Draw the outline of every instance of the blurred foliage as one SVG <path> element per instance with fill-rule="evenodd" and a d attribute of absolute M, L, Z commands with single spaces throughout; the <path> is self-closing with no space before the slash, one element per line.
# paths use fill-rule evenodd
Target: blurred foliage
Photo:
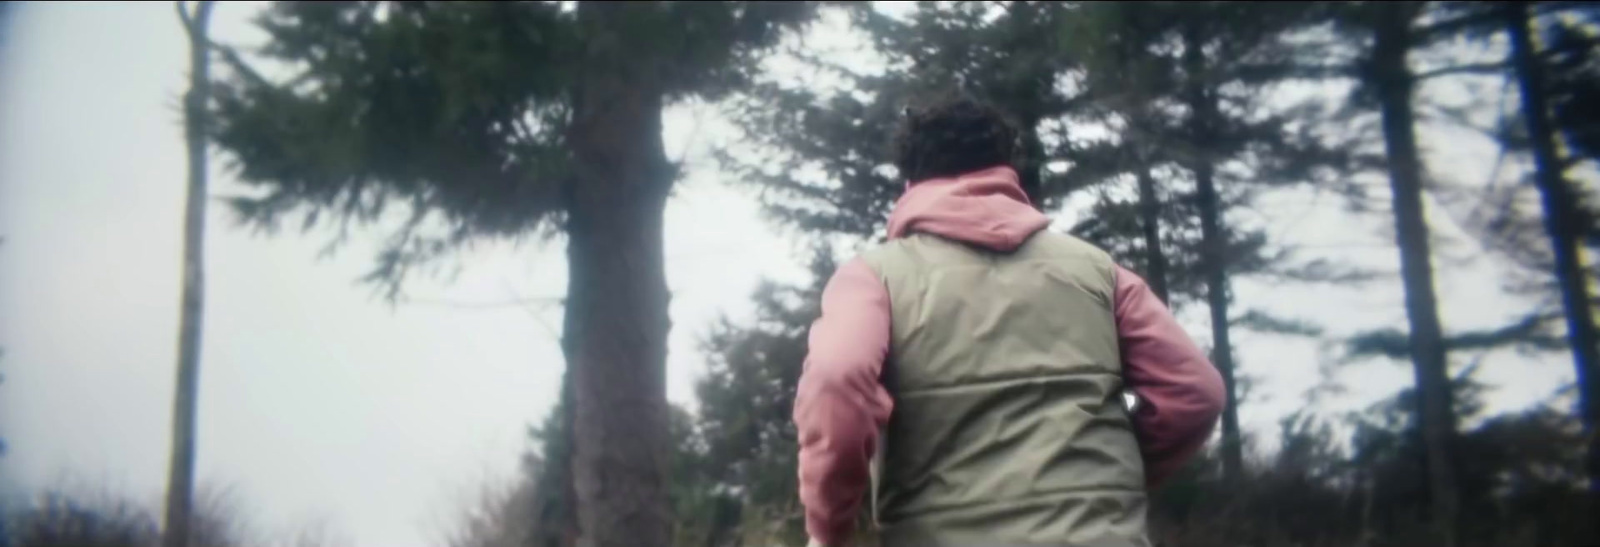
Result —
<path fill-rule="evenodd" d="M 1229 486 L 1217 480 L 1219 463 L 1209 452 L 1193 462 L 1180 477 L 1153 497 L 1152 531 L 1159 544 L 1203 547 L 1233 545 L 1288 546 L 1382 546 L 1419 545 L 1428 534 L 1422 516 L 1426 510 L 1418 437 L 1411 415 L 1413 393 L 1408 389 L 1397 396 L 1335 420 L 1305 412 L 1293 414 L 1282 420 L 1279 445 L 1270 455 L 1251 463 L 1247 480 Z M 1581 428 L 1569 411 L 1542 406 L 1483 419 L 1458 437 L 1454 451 L 1460 464 L 1464 528 L 1462 546 L 1545 546 L 1580 545 L 1594 541 L 1585 524 L 1594 507 L 1584 492 Z M 1481 403 L 1482 388 L 1462 377 L 1457 380 L 1458 410 L 1469 411 Z"/>
<path fill-rule="evenodd" d="M 126 496 L 93 487 L 59 485 L 47 488 L 0 516 L 5 522 L 8 534 L 0 537 L 0 545 L 7 547 L 154 547 L 161 544 L 162 532 L 157 508 Z M 262 533 L 243 511 L 238 499 L 228 489 L 203 488 L 196 493 L 189 545 L 196 547 L 333 547 L 337 544 L 324 527 L 306 527 L 292 530 L 286 534 Z"/>
<path fill-rule="evenodd" d="M 762 203 L 772 219 L 807 238 L 863 241 L 878 237 L 903 184 L 886 160 L 889 135 L 905 108 L 951 87 L 997 103 L 1026 129 L 1019 167 L 1029 191 L 1048 212 L 1082 198 L 1073 232 L 1101 245 L 1135 270 L 1149 264 L 1139 200 L 1128 188 L 1140 169 L 1158 181 L 1160 237 L 1170 287 L 1180 303 L 1201 296 L 1198 213 L 1189 166 L 1199 154 L 1216 164 L 1222 211 L 1248 214 L 1260 193 L 1307 187 L 1342 197 L 1353 211 L 1374 210 L 1363 177 L 1386 169 L 1377 120 L 1379 92 L 1371 58 L 1372 3 L 1143 2 L 1139 3 L 927 2 L 897 17 L 857 4 L 843 10 L 887 66 L 881 71 L 855 67 L 830 52 L 797 47 L 783 52 L 805 75 L 788 80 L 767 76 L 723 105 L 742 130 L 739 144 L 716 151 L 723 167 L 762 190 Z M 1428 542 L 1428 495 L 1412 388 L 1361 411 L 1329 417 L 1308 408 L 1282 421 L 1278 446 L 1260 450 L 1242 481 L 1224 484 L 1216 454 L 1205 454 L 1153 498 L 1152 525 L 1162 545 L 1400 546 Z M 680 545 L 801 545 L 804 539 L 794 477 L 794 436 L 788 413 L 819 291 L 834 263 L 825 251 L 812 262 L 813 283 L 795 288 L 766 284 L 754 295 L 758 314 L 748 322 L 720 322 L 705 342 L 709 370 L 697 387 L 698 414 L 682 416 L 675 468 Z M 1453 438 L 1464 545 L 1567 545 L 1595 540 L 1583 525 L 1595 502 L 1584 495 L 1583 436 L 1565 392 L 1529 409 L 1484 416 L 1486 388 L 1467 371 L 1450 384 L 1455 417 L 1465 425 Z M 1415 55 L 1437 65 L 1417 69 L 1416 80 L 1504 73 L 1505 63 L 1440 61 L 1436 49 L 1489 41 L 1502 31 L 1496 10 L 1478 2 L 1415 3 Z M 1260 226 L 1226 222 L 1226 271 L 1276 281 L 1347 284 L 1374 281 L 1379 274 L 1327 259 L 1299 259 Z M 1593 34 L 1575 20 L 1552 18 L 1546 33 L 1555 77 L 1551 96 L 1571 151 L 1593 157 L 1586 97 L 1594 73 Z M 1565 347 L 1557 310 L 1545 305 L 1500 327 L 1448 334 L 1446 349 L 1467 352 L 1504 348 L 1538 353 Z M 1534 215 L 1469 225 L 1525 266 L 1528 283 L 1547 294 L 1551 286 Z M 1364 332 L 1344 340 L 1345 358 L 1410 358 L 1409 335 L 1393 329 Z M 1233 316 L 1234 326 L 1287 336 L 1328 337 L 1314 317 L 1284 317 L 1254 308 Z M 1349 84 L 1349 94 L 1286 105 L 1271 103 L 1275 88 L 1306 82 Z M 1216 103 L 1219 119 L 1204 141 L 1187 124 L 1186 81 Z M 1184 31 L 1200 33 L 1205 61 L 1199 73 L 1183 63 Z M 1572 11 L 1595 20 L 1580 3 L 1539 3 L 1543 12 Z M 1447 104 L 1426 104 L 1429 123 L 1459 115 Z M 1517 211 L 1487 191 L 1474 204 Z"/>
<path fill-rule="evenodd" d="M 256 191 L 229 199 L 242 221 L 270 230 L 296 211 L 304 228 L 331 221 L 339 227 L 340 241 L 350 225 L 376 223 L 391 207 L 404 211 L 406 220 L 387 240 L 368 279 L 388 286 L 392 297 L 410 268 L 426 264 L 480 238 L 557 234 L 563 227 L 567 186 L 580 183 L 571 161 L 570 137 L 577 89 L 595 71 L 622 71 L 657 86 L 668 100 L 692 96 L 716 98 L 748 82 L 760 50 L 776 42 L 783 30 L 806 21 L 815 6 L 806 2 L 666 2 L 618 10 L 601 29 L 564 2 L 274 2 L 256 22 L 270 37 L 259 53 L 263 63 L 290 75 L 273 79 L 231 50 L 224 50 L 233 75 L 217 85 L 215 143 L 231 154 L 238 180 Z"/>
<path fill-rule="evenodd" d="M 572 370 L 573 427 L 556 432 L 571 449 L 548 463 L 564 484 L 562 501 L 581 491 L 585 538 L 597 545 L 662 545 L 667 539 L 665 476 L 651 466 L 669 451 L 665 385 L 652 379 L 665 375 L 669 297 L 662 255 L 662 216 L 680 169 L 666 158 L 661 139 L 663 109 L 679 100 L 719 98 L 748 84 L 758 59 L 787 32 L 813 18 L 813 2 L 283 2 L 273 2 L 255 23 L 268 40 L 250 59 L 221 47 L 231 71 L 216 93 L 214 143 L 230 154 L 237 179 L 252 192 L 229 200 L 244 223 L 269 229 L 296 213 L 305 229 L 326 221 L 339 227 L 338 243 L 351 225 L 380 225 L 389 232 L 366 279 L 386 289 L 390 301 L 397 300 L 408 273 L 480 241 L 566 234 L 569 272 L 562 346 Z M 571 512 L 563 509 L 540 531 L 558 530 L 563 546 L 575 529 Z M 607 465 L 638 466 L 639 474 L 602 474 Z M 617 401 L 642 402 L 643 415 L 629 415 Z M 629 341 L 617 352 L 612 337 L 620 333 Z M 391 206 L 403 215 L 385 216 Z"/>
<path fill-rule="evenodd" d="M 1308 407 L 1282 419 L 1275 446 L 1254 450 L 1243 482 L 1225 484 L 1215 452 L 1201 454 L 1152 497 L 1151 527 L 1158 545 L 1185 546 L 1337 547 L 1414 545 L 1427 532 L 1422 517 L 1426 505 L 1412 389 L 1406 388 L 1361 410 L 1329 415 Z M 757 312 L 748 324 L 720 323 L 706 340 L 710 369 L 697 385 L 699 413 L 675 413 L 674 493 L 678 547 L 805 545 L 795 472 L 796 444 L 790 412 L 808 324 L 817 316 L 817 296 L 832 267 L 831 255 L 819 251 L 812 263 L 813 281 L 800 287 L 767 283 L 756 291 Z M 1485 414 L 1488 387 L 1476 380 L 1471 366 L 1454 379 L 1455 411 L 1469 427 L 1462 431 L 1453 449 L 1460 463 L 1466 546 L 1503 547 L 1583 545 L 1591 502 L 1584 493 L 1582 429 L 1569 409 L 1570 395 L 1565 390 L 1530 408 L 1496 415 Z M 869 516 L 863 513 L 860 545 L 874 545 Z M 548 451 L 552 438 L 537 439 L 535 451 Z M 499 543 L 452 543 L 456 547 L 495 546 Z M 478 513 L 495 514 L 493 506 Z"/>
<path fill-rule="evenodd" d="M 231 200 L 246 222 L 269 229 L 297 212 L 302 226 L 375 223 L 397 204 L 409 215 L 385 246 L 370 279 L 398 287 L 408 270 L 482 238 L 550 235 L 565 228 L 567 192 L 579 182 L 569 140 L 576 84 L 596 54 L 642 74 L 668 97 L 716 99 L 741 129 L 740 144 L 716 151 L 725 170 L 762 191 L 762 204 L 773 219 L 809 239 L 878 237 L 904 185 L 886 159 L 889 135 L 905 108 L 932 94 L 957 89 L 1003 106 L 1023 129 L 1019 167 L 1025 187 L 1043 209 L 1083 213 L 1071 230 L 1143 272 L 1157 254 L 1167 263 L 1167 285 L 1179 304 L 1205 294 L 1193 166 L 1197 158 L 1215 165 L 1228 275 L 1313 283 L 1362 283 L 1379 276 L 1348 264 L 1298 257 L 1263 226 L 1242 221 L 1262 193 L 1306 187 L 1343 197 L 1351 210 L 1374 209 L 1362 176 L 1387 168 L 1376 121 L 1382 88 L 1370 55 L 1375 2 L 922 2 L 899 18 L 856 2 L 835 6 L 885 61 L 883 71 L 852 66 L 835 53 L 792 43 L 783 53 L 803 74 L 787 80 L 759 72 L 754 54 L 817 8 L 811 3 L 663 2 L 614 20 L 619 27 L 598 34 L 562 2 L 279 2 L 259 20 L 272 39 L 262 56 L 292 75 L 270 80 L 235 55 L 227 55 L 234 74 L 219 88 L 217 144 L 234 155 L 240 179 L 256 193 Z M 1426 541 L 1428 500 L 1414 390 L 1406 389 L 1362 411 L 1330 417 L 1308 408 L 1282 420 L 1277 444 L 1248 464 L 1244 480 L 1224 484 L 1216 454 L 1200 456 L 1152 500 L 1152 525 L 1160 545 L 1403 546 Z M 671 414 L 675 546 L 803 545 L 790 408 L 821 286 L 836 264 L 825 247 L 812 258 L 810 284 L 765 284 L 752 296 L 757 311 L 750 321 L 720 320 L 703 342 L 709 367 L 696 386 L 698 409 Z M 1528 409 L 1486 416 L 1485 391 L 1468 369 L 1448 386 L 1461 430 L 1452 438 L 1464 546 L 1569 545 L 1600 541 L 1584 523 L 1600 509 L 1583 491 L 1583 432 L 1564 393 Z M 453 547 L 567 546 L 573 538 L 570 387 L 533 439 L 516 485 L 488 492 L 449 541 Z M 1539 2 L 1551 101 L 1572 174 L 1600 158 L 1600 72 L 1599 11 L 1586 2 Z M 1548 248 L 1522 176 L 1471 189 L 1460 225 L 1513 268 L 1504 289 L 1523 295 L 1553 295 Z M 1488 45 L 1502 31 L 1493 4 L 1471 2 L 1412 3 L 1416 80 L 1504 73 L 1504 62 L 1437 62 L 1439 49 Z M 10 527 L 33 545 L 146 545 L 155 532 L 149 516 L 127 506 L 44 500 L 29 507 Z M 1446 349 L 1542 352 L 1566 347 L 1555 302 L 1546 302 L 1500 327 L 1447 334 Z M 1314 319 L 1250 310 L 1232 316 L 1235 327 L 1300 337 L 1328 336 Z M 1346 357 L 1411 358 L 1408 333 L 1384 328 L 1345 339 Z M 1272 101 L 1278 88 L 1304 82 L 1349 84 L 1349 93 L 1285 105 Z M 1493 135 L 1510 155 L 1526 152 L 1517 114 L 1501 110 Z M 1188 95 L 1194 88 L 1218 110 L 1206 135 L 1196 135 Z M 1465 121 L 1478 105 L 1419 108 L 1424 121 Z M 1600 216 L 1586 206 L 1589 245 L 1600 242 Z M 1148 249 L 1142 228 L 1153 219 L 1162 228 L 1157 249 Z M 1141 172 L 1157 184 L 1152 197 L 1130 190 Z M 1426 191 L 1449 202 L 1451 185 L 1431 181 Z M 1184 65 L 1185 46 L 1202 51 L 1200 69 Z M 1151 219 L 1140 204 L 1151 197 L 1161 204 Z"/>
<path fill-rule="evenodd" d="M 1023 184 L 1029 195 L 1049 207 L 1064 195 L 1045 166 L 1051 155 L 1039 130 L 1042 119 L 1058 117 L 1071 107 L 1070 98 L 1056 90 L 1056 76 L 1071 66 L 1072 59 L 1055 48 L 1055 28 L 1073 5 L 1053 2 L 971 3 L 937 6 L 923 2 L 903 21 L 864 4 L 851 6 L 847 15 L 889 67 L 884 73 L 866 72 L 839 62 L 836 56 L 798 48 L 784 53 L 820 76 L 840 82 L 837 86 L 810 85 L 810 79 L 799 81 L 767 79 L 747 92 L 733 96 L 726 111 L 743 129 L 740 141 L 753 146 L 721 149 L 722 167 L 767 191 L 762 202 L 773 218 L 811 234 L 842 233 L 865 239 L 880 234 L 890 208 L 903 189 L 888 159 L 889 136 L 905 109 L 954 88 L 1004 107 L 1023 132 L 1023 157 L 1018 159 Z"/>

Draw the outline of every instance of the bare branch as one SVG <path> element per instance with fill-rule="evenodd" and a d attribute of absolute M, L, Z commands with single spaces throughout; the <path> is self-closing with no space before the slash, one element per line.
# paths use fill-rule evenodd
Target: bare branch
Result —
<path fill-rule="evenodd" d="M 1492 75 L 1504 73 L 1508 67 L 1506 63 L 1498 61 L 1497 62 L 1477 63 L 1450 66 L 1420 73 L 1415 76 L 1416 80 L 1425 80 L 1436 77 L 1452 75 L 1468 74 L 1475 75 Z"/>
<path fill-rule="evenodd" d="M 211 48 L 220 54 L 225 62 L 234 70 L 238 72 L 253 84 L 269 87 L 275 87 L 238 54 L 234 48 L 217 43 L 211 42 Z"/>
<path fill-rule="evenodd" d="M 176 11 L 186 34 L 191 42 L 199 41 L 204 43 L 209 41 L 205 35 L 206 29 L 209 23 L 210 16 L 215 4 L 215 0 L 203 0 L 197 3 L 195 11 L 191 13 L 186 1 L 180 0 L 175 3 Z"/>
<path fill-rule="evenodd" d="M 520 298 L 502 301 L 476 302 L 467 302 L 444 299 L 402 297 L 404 303 L 463 309 L 490 309 L 514 307 L 543 306 L 557 305 L 562 303 L 564 299 L 557 297 L 536 297 Z"/>
<path fill-rule="evenodd" d="M 1577 10 L 1592 9 L 1593 5 L 1592 2 L 1584 1 L 1547 1 L 1534 3 L 1533 7 L 1535 14 L 1540 16 L 1564 13 Z"/>
<path fill-rule="evenodd" d="M 1352 78 L 1360 76 L 1360 67 L 1354 64 L 1344 63 L 1328 63 L 1324 64 L 1314 63 L 1288 62 L 1286 63 L 1262 63 L 1243 66 L 1229 72 L 1223 77 L 1213 78 L 1208 83 L 1220 83 L 1224 80 L 1233 80 L 1250 84 L 1258 84 L 1272 81 L 1287 80 L 1318 80 Z"/>
<path fill-rule="evenodd" d="M 528 304 L 522 306 L 526 313 L 539 324 L 549 337 L 559 345 L 562 340 L 562 336 L 543 316 L 541 312 L 553 306 L 562 306 L 566 303 L 564 298 L 545 298 L 543 303 L 538 305 Z M 507 293 L 524 300 L 528 300 L 513 289 L 509 281 L 502 280 L 504 288 Z"/>
<path fill-rule="evenodd" d="M 684 162 L 694 145 L 699 136 L 704 118 L 704 113 L 702 108 L 696 108 L 692 127 L 689 135 L 673 163 L 680 165 Z"/>
<path fill-rule="evenodd" d="M 193 19 L 189 13 L 187 6 L 187 2 L 183 0 L 179 0 L 174 3 L 176 8 L 177 14 L 181 24 L 188 35 L 193 36 L 194 32 L 194 26 Z"/>

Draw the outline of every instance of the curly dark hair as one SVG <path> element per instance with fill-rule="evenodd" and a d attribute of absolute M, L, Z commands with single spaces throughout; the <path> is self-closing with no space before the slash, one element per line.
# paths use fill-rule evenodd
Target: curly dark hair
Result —
<path fill-rule="evenodd" d="M 999 165 L 1013 166 L 1019 149 L 1017 128 L 999 109 L 966 95 L 946 95 L 907 109 L 894 135 L 892 146 L 894 162 L 901 176 L 912 182 L 934 178 L 951 176 Z"/>

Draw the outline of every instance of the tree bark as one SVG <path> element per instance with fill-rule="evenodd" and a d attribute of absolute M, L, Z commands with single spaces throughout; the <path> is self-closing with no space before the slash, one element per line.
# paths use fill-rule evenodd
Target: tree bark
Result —
<path fill-rule="evenodd" d="M 180 17 L 189 38 L 191 55 L 190 86 L 184 101 L 185 138 L 188 156 L 188 173 L 183 242 L 182 279 L 175 387 L 173 404 L 171 448 L 163 534 L 163 547 L 187 547 L 190 542 L 196 448 L 196 423 L 204 295 L 203 261 L 207 180 L 207 161 L 208 99 L 210 95 L 208 25 L 214 2 L 201 1 L 191 18 L 182 2 L 177 3 Z"/>
<path fill-rule="evenodd" d="M 523 544 L 533 547 L 573 547 L 577 544 L 578 530 L 576 515 L 576 494 L 572 460 L 574 438 L 573 431 L 573 396 L 572 375 L 569 371 L 562 374 L 560 394 L 553 419 L 546 421 L 554 428 L 543 432 L 544 466 L 538 477 L 538 502 L 536 506 L 535 525 L 531 530 L 534 535 Z"/>
<path fill-rule="evenodd" d="M 1139 193 L 1139 207 L 1145 250 L 1146 266 L 1145 277 L 1148 284 L 1157 297 L 1164 303 L 1169 303 L 1169 292 L 1167 278 L 1167 263 L 1161 244 L 1160 216 L 1161 206 L 1148 163 L 1142 156 L 1136 170 Z"/>
<path fill-rule="evenodd" d="M 1559 283 L 1576 372 L 1582 417 L 1589 432 L 1586 463 L 1592 493 L 1600 496 L 1600 435 L 1596 434 L 1600 419 L 1600 380 L 1594 368 L 1600 361 L 1600 342 L 1592 312 L 1591 300 L 1578 240 L 1579 224 L 1578 197 L 1564 178 L 1546 98 L 1543 68 L 1531 37 L 1529 7 L 1520 1 L 1503 4 L 1513 55 L 1513 63 L 1519 83 L 1523 111 L 1531 139 L 1536 169 L 1536 183 L 1541 193 L 1545 223 L 1555 259 L 1555 275 Z"/>
<path fill-rule="evenodd" d="M 1419 7 L 1417 2 L 1373 2 L 1374 41 L 1372 75 L 1379 97 L 1393 201 L 1393 206 L 1410 333 L 1409 338 L 1418 394 L 1418 422 L 1425 456 L 1432 525 L 1436 535 L 1434 545 L 1454 546 L 1458 503 L 1452 448 L 1455 429 L 1448 364 L 1434 291 L 1428 228 L 1423 211 L 1422 169 L 1415 140 L 1412 99 L 1414 82 L 1406 60 L 1411 45 L 1410 26 Z"/>
<path fill-rule="evenodd" d="M 631 3 L 579 2 L 578 18 L 590 34 L 584 75 L 575 99 L 570 136 L 576 162 L 576 180 L 568 187 L 567 222 L 569 276 L 563 344 L 574 386 L 574 469 L 580 547 L 669 547 L 671 522 L 666 496 L 669 449 L 665 370 L 669 317 L 663 250 L 663 221 L 665 204 L 675 175 L 664 151 L 661 134 L 664 94 L 647 75 L 649 68 L 630 61 L 618 19 L 647 6 Z"/>
<path fill-rule="evenodd" d="M 1191 155 L 1188 167 L 1196 178 L 1197 193 L 1196 197 L 1202 232 L 1202 260 L 1213 339 L 1212 358 L 1224 381 L 1226 401 L 1222 416 L 1222 454 L 1224 479 L 1230 482 L 1241 480 L 1243 472 L 1243 444 L 1238 412 L 1237 389 L 1230 337 L 1228 279 L 1226 268 L 1226 241 L 1214 178 L 1213 156 L 1209 150 L 1215 106 L 1201 83 L 1205 65 L 1201 36 L 1191 27 L 1185 30 L 1184 64 L 1188 75 L 1185 92 L 1192 114 L 1190 119 Z"/>

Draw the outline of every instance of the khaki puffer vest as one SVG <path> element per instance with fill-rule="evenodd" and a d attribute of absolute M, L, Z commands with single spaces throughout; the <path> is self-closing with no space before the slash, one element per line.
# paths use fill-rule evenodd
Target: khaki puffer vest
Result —
<path fill-rule="evenodd" d="M 882 438 L 873 471 L 873 504 L 884 547 L 1146 546 L 1146 499 L 1140 453 L 1121 396 L 1123 386 L 1113 309 L 1114 265 L 1108 254 L 1071 236 L 1041 230 L 1012 253 L 996 252 L 925 234 L 894 240 L 862 257 L 885 283 L 892 308 L 892 350 L 882 378 L 896 405 Z"/>

